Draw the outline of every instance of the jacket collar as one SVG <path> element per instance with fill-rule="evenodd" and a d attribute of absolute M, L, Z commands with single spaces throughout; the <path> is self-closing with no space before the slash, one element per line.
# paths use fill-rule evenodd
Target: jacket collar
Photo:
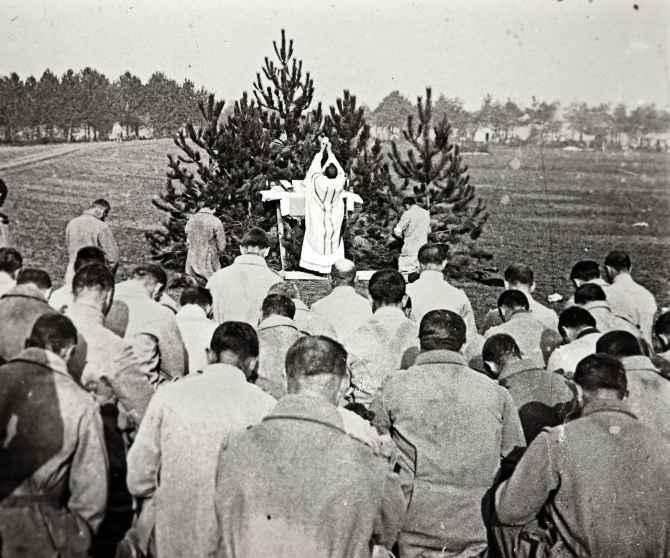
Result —
<path fill-rule="evenodd" d="M 187 304 L 182 306 L 177 313 L 177 318 L 196 319 L 203 320 L 208 318 L 205 311 L 202 307 L 196 304 Z"/>
<path fill-rule="evenodd" d="M 263 267 L 268 267 L 266 260 L 262 256 L 255 254 L 241 254 L 235 258 L 234 263 L 239 264 L 260 266 Z"/>
<path fill-rule="evenodd" d="M 631 411 L 629 406 L 626 402 L 621 400 L 600 399 L 596 399 L 587 403 L 582 410 L 582 417 L 601 412 L 617 412 L 625 414 L 637 419 L 637 416 Z"/>
<path fill-rule="evenodd" d="M 296 394 L 287 394 L 279 400 L 274 408 L 263 420 L 263 422 L 280 419 L 299 420 L 311 422 L 323 425 L 345 433 L 343 422 L 337 408 L 330 403 L 322 399 L 306 395 Z"/>
<path fill-rule="evenodd" d="M 85 210 L 84 210 L 82 214 L 83 215 L 89 216 L 97 220 L 102 222 L 102 220 L 95 214 L 96 210 L 95 208 L 90 208 Z"/>
<path fill-rule="evenodd" d="M 391 306 L 384 306 L 377 309 L 374 313 L 374 317 L 379 321 L 385 322 L 389 320 L 393 321 L 397 321 L 402 319 L 406 319 L 404 312 L 399 308 Z"/>
<path fill-rule="evenodd" d="M 47 368 L 56 373 L 64 375 L 71 379 L 73 379 L 68 371 L 66 362 L 58 355 L 50 351 L 39 348 L 32 347 L 23 350 L 15 357 L 8 362 L 17 362 L 21 361 Z"/>
<path fill-rule="evenodd" d="M 212 363 L 214 364 L 209 364 L 202 369 L 201 374 L 207 374 L 209 376 L 219 379 L 224 379 L 228 383 L 233 383 L 240 384 L 247 383 L 247 379 L 243 371 L 236 367 L 225 363 Z"/>
<path fill-rule="evenodd" d="M 273 328 L 278 327 L 288 327 L 296 330 L 297 332 L 298 329 L 293 319 L 284 316 L 276 315 L 272 315 L 267 318 L 261 321 L 258 327 L 259 331 Z"/>
<path fill-rule="evenodd" d="M 83 319 L 92 321 L 98 324 L 102 325 L 104 320 L 104 316 L 101 310 L 95 306 L 85 302 L 75 301 L 67 308 L 67 314 Z"/>
<path fill-rule="evenodd" d="M 445 364 L 454 364 L 467 367 L 467 364 L 461 354 L 457 352 L 448 350 L 429 350 L 420 352 L 415 360 L 414 365 Z"/>
<path fill-rule="evenodd" d="M 531 310 L 519 309 L 518 310 L 514 310 L 507 321 L 508 322 L 515 319 L 517 320 L 522 319 L 532 318 Z"/>
<path fill-rule="evenodd" d="M 635 282 L 634 281 L 630 273 L 627 273 L 623 272 L 625 273 L 620 273 L 614 277 L 612 284 L 619 283 L 626 283 L 630 284 Z"/>
<path fill-rule="evenodd" d="M 516 361 L 509 364 L 502 369 L 497 380 L 500 382 L 513 376 L 520 373 L 533 370 L 533 371 L 542 370 L 532 359 L 523 359 Z"/>
<path fill-rule="evenodd" d="M 597 328 L 588 328 L 584 330 L 583 330 L 578 334 L 577 335 L 575 339 L 576 340 L 583 338 L 589 335 L 595 334 L 599 334 L 600 333 Z"/>
<path fill-rule="evenodd" d="M 4 294 L 2 298 L 14 297 L 29 298 L 37 300 L 41 302 L 47 302 L 41 291 L 32 285 L 26 284 L 24 285 L 17 285 Z"/>
<path fill-rule="evenodd" d="M 637 355 L 633 356 L 629 356 L 621 358 L 621 362 L 627 372 L 638 370 L 648 370 L 658 372 L 657 368 L 654 365 L 649 357 L 642 355 Z"/>
<path fill-rule="evenodd" d="M 441 271 L 433 270 L 423 270 L 420 275 L 419 280 L 423 282 L 438 283 L 445 282 L 444 276 Z"/>
<path fill-rule="evenodd" d="M 355 290 L 353 286 L 349 285 L 338 285 L 332 289 L 331 294 L 333 293 L 337 293 L 343 295 L 348 295 L 355 294 Z"/>
<path fill-rule="evenodd" d="M 598 309 L 602 308 L 608 310 L 606 311 L 611 311 L 610 308 L 609 304 L 605 301 L 592 301 L 582 305 L 582 308 L 589 310 Z"/>

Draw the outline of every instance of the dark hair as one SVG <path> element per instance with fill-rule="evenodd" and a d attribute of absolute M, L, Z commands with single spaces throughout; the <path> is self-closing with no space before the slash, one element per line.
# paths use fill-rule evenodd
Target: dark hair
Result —
<path fill-rule="evenodd" d="M 23 264 L 22 256 L 15 248 L 7 247 L 2 247 L 0 250 L 0 270 L 9 274 L 16 272 Z"/>
<path fill-rule="evenodd" d="M 419 329 L 419 337 L 421 349 L 426 350 L 445 349 L 455 351 L 460 350 L 466 339 L 466 326 L 464 321 L 461 316 L 452 311 L 443 309 L 433 310 L 425 314 L 421 321 Z"/>
<path fill-rule="evenodd" d="M 101 198 L 97 198 L 92 204 L 92 206 L 97 206 L 102 208 L 106 210 L 106 211 L 110 211 L 111 210 L 111 206 L 109 202 L 105 199 Z"/>
<path fill-rule="evenodd" d="M 332 179 L 336 178 L 338 174 L 338 171 L 336 167 L 333 163 L 331 163 L 324 169 L 324 174 L 327 178 Z"/>
<path fill-rule="evenodd" d="M 253 227 L 246 232 L 241 240 L 240 245 L 244 247 L 254 247 L 262 249 L 268 248 L 270 245 L 268 237 L 266 232 L 262 229 L 258 227 Z"/>
<path fill-rule="evenodd" d="M 603 353 L 619 358 L 630 356 L 643 355 L 639 340 L 630 332 L 619 330 L 615 330 L 607 333 L 600 337 L 596 344 L 596 352 Z"/>
<path fill-rule="evenodd" d="M 426 265 L 430 264 L 441 265 L 447 258 L 447 251 L 443 244 L 429 243 L 424 245 L 419 249 L 418 256 L 418 260 L 420 264 Z"/>
<path fill-rule="evenodd" d="M 598 262 L 591 260 L 580 260 L 572 268 L 569 279 L 574 281 L 576 279 L 584 281 L 589 281 L 600 277 L 600 268 Z"/>
<path fill-rule="evenodd" d="M 612 251 L 606 256 L 604 265 L 612 268 L 619 272 L 624 271 L 629 271 L 631 268 L 631 262 L 630 258 L 627 253 L 619 250 Z"/>
<path fill-rule="evenodd" d="M 72 292 L 76 298 L 84 289 L 95 289 L 105 292 L 113 290 L 114 286 L 114 277 L 110 270 L 105 265 L 98 263 L 92 263 L 82 267 L 76 272 L 72 281 Z"/>
<path fill-rule="evenodd" d="M 105 252 L 101 249 L 95 246 L 85 246 L 78 250 L 75 258 L 74 267 L 75 272 L 85 265 L 95 263 L 106 264 L 107 262 Z"/>
<path fill-rule="evenodd" d="M 303 376 L 312 376 L 322 374 L 329 374 L 341 377 L 345 376 L 347 372 L 347 353 L 344 347 L 338 342 L 326 336 L 305 336 L 297 340 L 290 348 L 286 356 L 285 365 L 287 377 L 292 378 Z"/>
<path fill-rule="evenodd" d="M 559 317 L 558 326 L 559 330 L 566 328 L 573 328 L 573 329 L 585 327 L 596 328 L 596 321 L 591 314 L 591 313 L 583 308 L 576 306 L 572 306 L 562 311 Z"/>
<path fill-rule="evenodd" d="M 39 317 L 36 321 L 26 342 L 26 348 L 32 347 L 50 350 L 55 353 L 77 344 L 77 331 L 71 320 L 62 314 L 50 312 Z"/>
<path fill-rule="evenodd" d="M 509 266 L 505 271 L 504 278 L 510 285 L 519 284 L 530 286 L 534 283 L 534 275 L 533 271 L 528 265 L 517 263 Z"/>
<path fill-rule="evenodd" d="M 131 276 L 135 279 L 143 279 L 150 276 L 156 283 L 166 286 L 167 284 L 167 275 L 163 268 L 156 264 L 143 264 L 134 268 Z"/>
<path fill-rule="evenodd" d="M 514 338 L 510 335 L 504 334 L 496 334 L 487 339 L 484 344 L 482 350 L 482 358 L 484 362 L 494 362 L 500 365 L 506 355 L 512 355 L 520 359 L 522 356 L 520 349 Z"/>
<path fill-rule="evenodd" d="M 282 294 L 271 294 L 266 296 L 262 303 L 261 313 L 264 319 L 272 315 L 277 315 L 287 317 L 293 319 L 295 315 L 296 309 L 294 302 L 290 297 Z"/>
<path fill-rule="evenodd" d="M 225 351 L 229 351 L 236 355 L 240 361 L 250 358 L 254 358 L 258 357 L 259 351 L 259 344 L 256 332 L 252 326 L 246 322 L 228 321 L 219 325 L 214 332 L 210 344 L 211 350 L 218 355 Z"/>
<path fill-rule="evenodd" d="M 266 296 L 272 294 L 281 294 L 286 296 L 292 299 L 300 299 L 300 292 L 298 287 L 295 283 L 282 281 L 276 283 L 269 288 Z"/>
<path fill-rule="evenodd" d="M 402 275 L 397 270 L 389 269 L 385 269 L 375 272 L 371 277 L 368 284 L 368 290 L 373 300 L 377 303 L 383 305 L 397 304 L 401 303 L 406 292 L 406 285 L 405 280 Z"/>
<path fill-rule="evenodd" d="M 605 301 L 607 298 L 605 293 L 601 286 L 591 283 L 583 284 L 575 290 L 574 298 L 575 304 L 581 305 L 595 301 Z"/>
<path fill-rule="evenodd" d="M 503 307 L 513 309 L 517 309 L 521 308 L 527 310 L 529 309 L 529 304 L 528 297 L 521 291 L 513 289 L 510 289 L 503 292 L 499 297 L 497 303 L 498 309 Z"/>
<path fill-rule="evenodd" d="M 416 200 L 414 196 L 407 196 L 405 197 L 404 197 L 402 202 L 404 206 L 405 205 L 414 205 L 416 202 Z"/>
<path fill-rule="evenodd" d="M 627 380 L 625 370 L 620 361 L 610 355 L 599 353 L 590 355 L 581 360 L 576 367 L 575 373 L 573 379 L 578 384 L 586 391 L 594 391 L 598 389 L 603 389 L 616 390 L 622 399 L 627 393 Z"/>
<path fill-rule="evenodd" d="M 207 288 L 200 286 L 193 286 L 191 287 L 187 287 L 182 291 L 179 302 L 181 306 L 192 304 L 198 305 L 204 307 L 212 305 L 213 301 L 211 293 Z"/>
<path fill-rule="evenodd" d="M 45 270 L 33 268 L 23 268 L 19 273 L 16 282 L 17 285 L 32 284 L 36 285 L 40 289 L 48 289 L 52 288 L 52 282 L 50 276 Z"/>
<path fill-rule="evenodd" d="M 655 323 L 654 328 L 654 332 L 657 336 L 660 335 L 670 335 L 670 311 L 664 313 L 659 316 Z"/>

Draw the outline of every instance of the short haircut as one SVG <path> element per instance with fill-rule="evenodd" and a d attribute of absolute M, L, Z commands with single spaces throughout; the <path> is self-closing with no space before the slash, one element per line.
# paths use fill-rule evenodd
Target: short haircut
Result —
<path fill-rule="evenodd" d="M 296 299 L 300 300 L 300 291 L 298 286 L 293 282 L 284 281 L 280 281 L 271 286 L 268 291 L 266 296 L 272 294 L 281 294 L 286 296 L 292 299 Z"/>
<path fill-rule="evenodd" d="M 34 284 L 40 289 L 46 290 L 52 288 L 52 282 L 50 276 L 45 270 L 34 268 L 23 268 L 19 273 L 16 281 L 17 285 Z"/>
<path fill-rule="evenodd" d="M 331 267 L 331 280 L 341 284 L 354 284 L 356 277 L 356 266 L 351 260 L 337 260 Z"/>
<path fill-rule="evenodd" d="M 534 272 L 529 266 L 520 263 L 516 263 L 509 266 L 504 273 L 504 279 L 510 284 L 520 284 L 530 286 L 534 283 Z"/>
<path fill-rule="evenodd" d="M 246 232 L 243 236 L 241 240 L 240 245 L 244 247 L 254 247 L 262 249 L 268 248 L 270 245 L 268 237 L 266 232 L 262 229 L 258 227 L 253 227 Z"/>
<path fill-rule="evenodd" d="M 559 317 L 558 326 L 559 330 L 563 328 L 569 328 L 574 329 L 587 327 L 594 328 L 596 327 L 596 321 L 589 311 L 577 306 L 572 306 L 562 311 Z"/>
<path fill-rule="evenodd" d="M 512 355 L 520 359 L 522 356 L 520 349 L 514 338 L 510 335 L 504 334 L 496 334 L 487 339 L 484 344 L 482 350 L 482 358 L 484 362 L 493 362 L 497 364 L 502 363 L 506 355 Z"/>
<path fill-rule="evenodd" d="M 79 295 L 84 289 L 93 289 L 105 292 L 110 291 L 114 289 L 114 276 L 107 266 L 99 263 L 94 263 L 81 267 L 75 274 L 72 283 L 72 291 L 75 297 Z"/>
<path fill-rule="evenodd" d="M 246 322 L 228 321 L 219 325 L 214 332 L 210 344 L 210 349 L 217 355 L 229 351 L 236 355 L 240 361 L 250 358 L 254 358 L 258 357 L 259 351 L 259 343 L 257 334 L 253 327 Z"/>
<path fill-rule="evenodd" d="M 190 287 L 187 287 L 182 291 L 179 302 L 181 306 L 192 304 L 198 305 L 202 307 L 211 306 L 213 302 L 213 298 L 210 291 L 206 288 L 201 286 L 194 286 Z"/>
<path fill-rule="evenodd" d="M 627 393 L 627 380 L 625 370 L 620 361 L 610 355 L 599 353 L 590 355 L 581 360 L 576 367 L 575 373 L 573 379 L 579 385 L 586 391 L 594 391 L 600 389 L 616 390 L 622 399 Z"/>
<path fill-rule="evenodd" d="M 657 336 L 660 335 L 670 335 L 670 310 L 660 315 L 656 321 L 654 327 L 654 332 Z"/>
<path fill-rule="evenodd" d="M 402 201 L 403 205 L 414 205 L 416 202 L 416 200 L 414 196 L 405 196 Z"/>
<path fill-rule="evenodd" d="M 100 207 L 106 210 L 106 211 L 110 211 L 111 210 L 111 206 L 109 202 L 105 199 L 101 198 L 97 198 L 92 204 L 92 206 L 95 206 Z"/>
<path fill-rule="evenodd" d="M 294 302 L 290 297 L 282 294 L 271 294 L 266 296 L 262 303 L 262 315 L 264 319 L 272 315 L 277 315 L 287 317 L 293 319 L 295 315 L 296 309 Z"/>
<path fill-rule="evenodd" d="M 134 268 L 131 276 L 135 279 L 144 279 L 148 277 L 157 283 L 167 286 L 167 275 L 163 268 L 156 264 L 143 264 Z"/>
<path fill-rule="evenodd" d="M 75 258 L 74 267 L 75 272 L 85 265 L 92 263 L 106 264 L 107 262 L 105 252 L 97 246 L 85 246 L 78 250 Z"/>
<path fill-rule="evenodd" d="M 600 277 L 600 268 L 598 262 L 591 260 L 580 260 L 572 268 L 570 275 L 570 280 L 574 280 L 577 279 L 583 281 L 590 281 Z"/>
<path fill-rule="evenodd" d="M 71 320 L 62 314 L 54 313 L 48 313 L 38 317 L 26 342 L 26 348 L 32 347 L 51 350 L 52 352 L 57 353 L 72 346 L 77 344 L 77 331 Z"/>
<path fill-rule="evenodd" d="M 336 178 L 338 174 L 338 171 L 336 166 L 332 163 L 331 163 L 324 169 L 324 174 L 327 178 L 332 179 Z"/>
<path fill-rule="evenodd" d="M 614 250 L 609 253 L 606 257 L 604 262 L 605 266 L 611 267 L 617 271 L 629 271 L 632 265 L 630 258 L 627 253 L 620 250 Z"/>
<path fill-rule="evenodd" d="M 574 300 L 576 304 L 581 305 L 591 302 L 598 301 L 606 301 L 606 294 L 602 287 L 593 283 L 585 283 L 576 289 L 574 296 Z"/>
<path fill-rule="evenodd" d="M 385 269 L 375 272 L 371 277 L 368 284 L 369 294 L 376 303 L 384 305 L 397 304 L 401 303 L 406 293 L 406 283 L 401 273 L 396 270 L 390 269 Z"/>
<path fill-rule="evenodd" d="M 419 337 L 421 349 L 425 350 L 446 349 L 456 351 L 460 350 L 466 340 L 466 326 L 464 321 L 461 316 L 452 311 L 443 309 L 429 311 L 422 319 L 419 328 Z"/>
<path fill-rule="evenodd" d="M 529 304 L 528 297 L 521 291 L 513 289 L 510 289 L 503 292 L 499 297 L 497 303 L 498 308 L 522 309 L 529 310 Z"/>
<path fill-rule="evenodd" d="M 12 274 L 22 267 L 23 261 L 21 254 L 15 248 L 7 247 L 2 247 L 0 250 L 0 270 L 9 274 Z"/>
<path fill-rule="evenodd" d="M 326 336 L 306 336 L 300 338 L 292 345 L 287 353 L 285 364 L 287 377 L 294 378 L 305 376 L 313 376 L 323 374 L 328 374 L 340 377 L 346 376 L 347 370 L 347 353 L 344 347 L 338 342 Z"/>
<path fill-rule="evenodd" d="M 438 265 L 442 264 L 447 258 L 447 251 L 445 245 L 434 243 L 424 244 L 419 250 L 418 255 L 419 264 L 427 265 L 431 264 Z"/>
<path fill-rule="evenodd" d="M 619 358 L 630 356 L 637 356 L 643 354 L 639 340 L 630 332 L 619 330 L 615 330 L 607 333 L 600 337 L 596 344 L 596 352 L 603 353 Z"/>

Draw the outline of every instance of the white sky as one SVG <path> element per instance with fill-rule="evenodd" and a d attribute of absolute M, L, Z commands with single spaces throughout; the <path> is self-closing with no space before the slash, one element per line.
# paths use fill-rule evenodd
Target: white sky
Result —
<path fill-rule="evenodd" d="M 438 92 L 464 99 L 469 109 L 477 106 L 485 93 L 527 104 L 533 95 L 546 100 L 628 103 L 652 102 L 670 107 L 670 2 L 666 0 L 374 0 L 150 0 L 0 0 L 0 75 L 16 71 L 24 78 L 33 73 L 37 78 L 47 66 L 59 75 L 68 68 L 94 67 L 113 79 L 128 69 L 145 80 L 157 69 L 178 80 L 187 77 L 226 98 L 235 98 L 248 89 L 283 26 L 295 40 L 296 52 L 315 79 L 317 98 L 329 104 L 347 87 L 372 108 L 391 90 L 398 89 L 413 100 L 429 84 Z"/>

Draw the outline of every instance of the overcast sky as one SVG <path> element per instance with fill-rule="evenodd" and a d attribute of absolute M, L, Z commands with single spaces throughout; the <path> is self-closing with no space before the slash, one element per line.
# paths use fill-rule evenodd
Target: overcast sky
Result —
<path fill-rule="evenodd" d="M 347 87 L 372 108 L 390 91 L 397 89 L 414 100 L 429 83 L 436 92 L 464 99 L 469 109 L 477 106 L 485 93 L 527 104 L 533 95 L 544 100 L 559 99 L 564 105 L 573 100 L 623 102 L 632 105 L 647 101 L 670 107 L 670 1 L 661 0 L 549 0 L 341 0 L 188 0 L 0 0 L 0 75 L 16 70 L 23 78 L 33 73 L 37 78 L 47 66 L 60 75 L 68 68 L 94 67 L 113 79 L 128 69 L 145 80 L 157 69 L 181 81 L 185 76 L 227 98 L 234 98 L 250 87 L 264 56 L 272 53 L 272 40 L 279 37 L 282 26 L 295 40 L 296 52 L 315 78 L 318 99 L 330 103 Z"/>

